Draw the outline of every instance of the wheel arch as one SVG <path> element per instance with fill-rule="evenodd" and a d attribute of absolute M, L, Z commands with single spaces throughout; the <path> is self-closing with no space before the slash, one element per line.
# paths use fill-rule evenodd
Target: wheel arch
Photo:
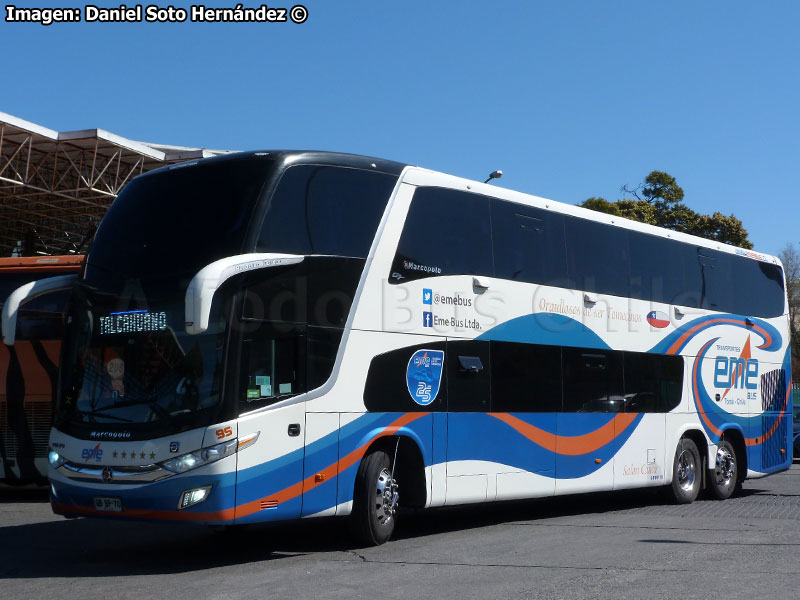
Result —
<path fill-rule="evenodd" d="M 700 429 L 691 425 L 689 425 L 676 433 L 671 446 L 673 450 L 672 457 L 679 444 L 682 438 L 687 438 L 692 440 L 697 447 L 702 464 L 701 472 L 703 479 L 700 481 L 704 488 L 705 480 L 705 472 L 708 462 L 708 454 L 709 442 L 704 432 Z M 667 483 L 671 482 L 675 475 L 672 471 L 673 462 L 670 458 L 666 462 L 671 472 Z"/>
<path fill-rule="evenodd" d="M 384 451 L 395 462 L 395 471 L 393 475 L 399 485 L 398 489 L 401 506 L 420 508 L 425 507 L 428 496 L 428 484 L 426 476 L 424 456 L 419 442 L 416 436 L 408 435 L 411 431 L 403 431 L 397 435 L 382 436 L 371 442 L 361 460 L 374 451 Z M 397 453 L 395 461 L 395 450 Z"/>
<path fill-rule="evenodd" d="M 722 436 L 719 438 L 726 441 L 732 445 L 736 455 L 738 471 L 737 476 L 738 481 L 741 482 L 745 479 L 748 468 L 748 459 L 744 433 L 738 425 L 730 425 L 722 429 Z M 710 464 L 708 468 L 712 468 Z"/>

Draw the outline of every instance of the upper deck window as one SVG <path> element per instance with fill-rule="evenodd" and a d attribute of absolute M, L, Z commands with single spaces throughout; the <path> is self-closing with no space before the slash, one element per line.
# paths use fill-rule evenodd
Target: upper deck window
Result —
<path fill-rule="evenodd" d="M 417 190 L 414 194 L 392 267 L 390 283 L 399 283 L 409 280 L 435 276 L 458 275 L 493 275 L 492 245 L 489 197 L 444 188 L 424 187 Z"/>
<path fill-rule="evenodd" d="M 542 283 L 555 286 L 567 286 L 568 282 L 563 215 L 549 211 L 514 203 L 492 200 L 492 225 L 496 276 L 506 279 L 531 283 Z"/>
<path fill-rule="evenodd" d="M 553 286 L 744 315 L 770 318 L 783 315 L 785 301 L 782 270 L 777 265 L 676 240 L 552 211 L 451 189 L 420 186 L 413 197 L 389 276 L 389 282 L 395 284 L 419 278 L 452 275 L 487 275 L 509 280 Z"/>
<path fill-rule="evenodd" d="M 366 258 L 392 191 L 397 180 L 396 176 L 378 172 L 332 166 L 298 165 L 289 168 L 283 175 L 271 200 L 257 244 L 257 251 L 308 255 L 313 254 Z"/>

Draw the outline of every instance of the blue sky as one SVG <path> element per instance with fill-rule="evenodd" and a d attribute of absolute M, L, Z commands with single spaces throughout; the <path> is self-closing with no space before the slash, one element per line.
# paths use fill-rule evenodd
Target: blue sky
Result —
<path fill-rule="evenodd" d="M 480 180 L 496 169 L 504 170 L 503 186 L 573 204 L 595 195 L 615 201 L 623 184 L 636 185 L 654 168 L 672 173 L 686 192 L 686 203 L 698 212 L 733 214 L 742 219 L 757 250 L 775 254 L 787 243 L 800 241 L 793 177 L 800 162 L 798 135 L 800 35 L 800 2 L 544 2 L 508 0 L 502 3 L 458 1 L 304 0 L 310 16 L 305 24 L 115 24 L 99 23 L 28 25 L 0 22 L 0 55 L 4 56 L 0 110 L 59 131 L 99 127 L 129 138 L 169 144 L 229 149 L 310 148 L 376 155 Z M 83 1 L 47 3 L 16 2 L 17 6 L 84 7 Z M 236 2 L 207 0 L 206 6 L 233 7 Z M 292 7 L 278 0 L 269 6 Z"/>

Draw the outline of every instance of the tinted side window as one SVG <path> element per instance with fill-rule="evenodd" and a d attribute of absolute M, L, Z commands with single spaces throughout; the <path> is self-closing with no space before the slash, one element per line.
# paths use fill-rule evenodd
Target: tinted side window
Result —
<path fill-rule="evenodd" d="M 323 385 L 331 375 L 342 336 L 344 330 L 336 328 L 319 327 L 309 326 L 307 330 L 307 388 L 312 390 Z"/>
<path fill-rule="evenodd" d="M 277 328 L 265 323 L 249 330 L 242 341 L 241 352 L 241 372 L 239 386 L 239 409 L 241 414 L 306 391 L 305 364 L 306 337 L 303 328 L 293 328 L 287 331 L 286 327 Z"/>
<path fill-rule="evenodd" d="M 382 173 L 333 166 L 299 165 L 290 168 L 285 172 L 271 200 L 257 245 L 257 251 L 346 256 L 366 258 L 397 177 Z"/>
<path fill-rule="evenodd" d="M 447 346 L 446 366 L 448 394 L 448 412 L 488 412 L 490 408 L 491 375 L 490 352 L 490 343 L 485 341 L 448 341 Z"/>
<path fill-rule="evenodd" d="M 698 248 L 698 261 L 701 280 L 700 297 L 700 306 L 706 309 L 718 311 L 725 311 L 730 309 L 735 291 L 732 286 L 731 259 L 730 255 L 705 248 Z"/>
<path fill-rule="evenodd" d="M 390 284 L 427 277 L 449 275 L 493 275 L 489 198 L 481 195 L 435 187 L 423 187 L 417 189 L 412 200 L 389 278 Z"/>
<path fill-rule="evenodd" d="M 492 395 L 491 412 L 560 412 L 562 407 L 561 347 L 501 342 L 491 342 L 492 386 Z"/>
<path fill-rule="evenodd" d="M 689 269 L 696 270 L 696 260 L 693 256 L 694 247 L 674 242 L 668 239 L 632 231 L 629 232 L 631 265 L 631 293 L 632 297 L 658 302 L 688 306 L 697 306 L 699 299 L 697 292 L 691 293 L 686 274 Z"/>
<path fill-rule="evenodd" d="M 741 290 L 759 290 L 758 294 L 742 293 L 734 294 L 731 299 L 732 308 L 731 312 L 744 315 L 771 317 L 783 315 L 785 307 L 785 295 L 783 281 L 783 273 L 780 266 L 738 256 L 731 256 L 735 277 L 734 286 Z"/>
<path fill-rule="evenodd" d="M 373 412 L 400 412 L 445 411 L 447 406 L 447 394 L 446 373 L 442 370 L 438 391 L 432 401 L 426 405 L 421 405 L 414 400 L 407 378 L 410 362 L 418 351 L 425 350 L 444 351 L 446 346 L 445 342 L 434 342 L 410 347 L 402 348 L 375 356 L 371 361 L 364 390 L 364 401 L 367 410 Z"/>
<path fill-rule="evenodd" d="M 496 276 L 511 280 L 558 286 L 567 285 L 566 250 L 564 236 L 564 216 L 559 214 L 518 204 L 496 200 L 492 200 L 492 225 Z"/>
<path fill-rule="evenodd" d="M 627 230 L 574 217 L 565 217 L 565 226 L 567 249 L 568 274 L 573 285 L 582 290 L 626 297 L 630 295 L 629 275 L 630 269 L 630 260 Z"/>
<path fill-rule="evenodd" d="M 683 384 L 683 358 L 678 356 L 625 352 L 624 357 L 625 391 L 625 412 L 668 412 L 679 405 L 681 399 Z"/>
<path fill-rule="evenodd" d="M 564 412 L 620 412 L 624 410 L 624 389 L 622 352 L 565 347 L 562 351 L 563 360 L 564 404 Z"/>
<path fill-rule="evenodd" d="M 347 319 L 365 261 L 357 258 L 327 257 L 312 256 L 295 265 L 269 268 L 252 272 L 248 275 L 246 293 L 242 314 L 243 319 L 282 322 L 306 323 L 328 327 L 343 327 Z"/>

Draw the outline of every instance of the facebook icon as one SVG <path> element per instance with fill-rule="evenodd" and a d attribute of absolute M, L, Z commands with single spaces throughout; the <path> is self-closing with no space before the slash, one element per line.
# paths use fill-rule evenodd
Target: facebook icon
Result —
<path fill-rule="evenodd" d="M 423 304 L 431 305 L 432 303 L 432 290 L 430 289 L 425 288 L 424 290 L 423 288 Z"/>
<path fill-rule="evenodd" d="M 426 327 L 432 327 L 432 312 L 423 312 L 423 326 Z"/>

